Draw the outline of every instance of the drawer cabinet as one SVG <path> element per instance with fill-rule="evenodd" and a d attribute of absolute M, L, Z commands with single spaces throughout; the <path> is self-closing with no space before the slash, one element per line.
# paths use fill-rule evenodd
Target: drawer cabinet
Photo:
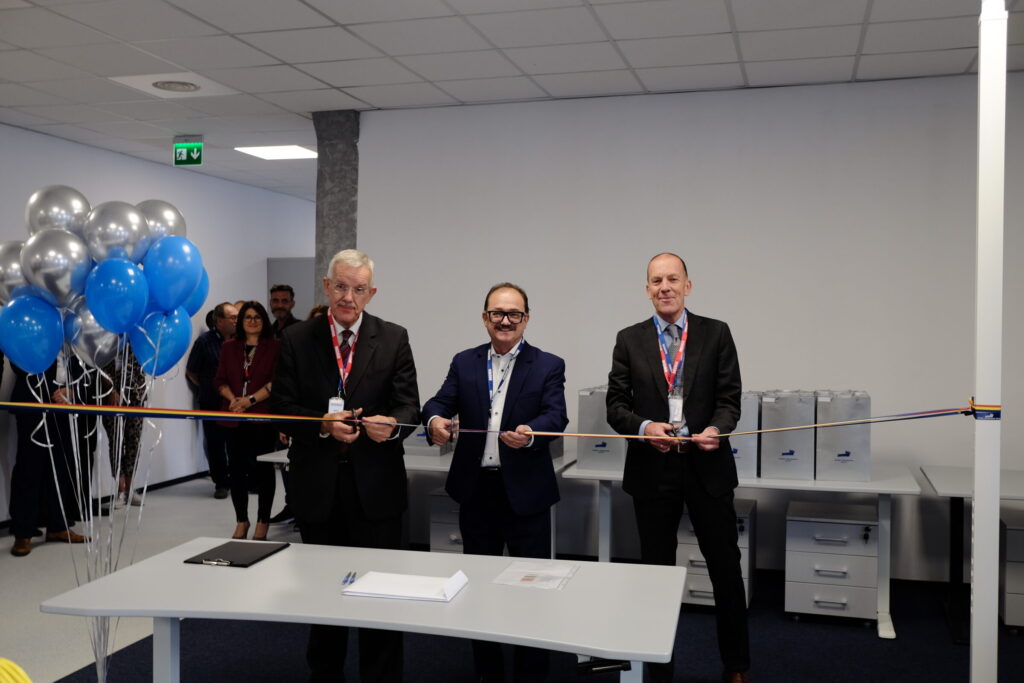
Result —
<path fill-rule="evenodd" d="M 435 552 L 463 553 L 462 540 L 458 521 L 459 505 L 451 499 L 443 488 L 439 488 L 430 492 L 429 497 L 430 521 L 430 551 Z"/>
<path fill-rule="evenodd" d="M 877 578 L 878 574 L 877 515 L 874 507 L 867 505 L 807 503 L 793 501 L 788 505 L 786 532 L 785 606 L 786 612 L 818 614 L 868 619 L 877 619 Z"/>
<path fill-rule="evenodd" d="M 714 606 L 714 598 L 705 560 L 699 548 L 693 526 L 688 513 L 684 512 L 677 535 L 677 565 L 687 567 L 687 573 L 682 600 L 683 603 L 707 605 Z M 756 566 L 755 538 L 756 512 L 756 500 L 737 499 L 733 502 L 737 516 L 738 545 L 741 555 L 741 567 L 748 607 L 751 599 L 753 571 Z"/>
<path fill-rule="evenodd" d="M 1024 510 L 1003 508 L 1001 518 L 1001 542 L 1002 570 L 1000 574 L 1000 615 L 1007 626 L 1024 626 Z"/>

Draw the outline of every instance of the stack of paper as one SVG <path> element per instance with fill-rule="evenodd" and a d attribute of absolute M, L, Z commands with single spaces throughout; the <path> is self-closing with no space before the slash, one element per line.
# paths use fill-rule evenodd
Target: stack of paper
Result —
<path fill-rule="evenodd" d="M 460 570 L 449 578 L 398 574 L 369 571 L 341 592 L 345 595 L 449 602 L 468 582 L 468 577 Z"/>
<path fill-rule="evenodd" d="M 521 586 L 549 590 L 560 590 L 578 570 L 579 565 L 556 562 L 538 561 L 514 561 L 493 581 L 498 584 Z"/>

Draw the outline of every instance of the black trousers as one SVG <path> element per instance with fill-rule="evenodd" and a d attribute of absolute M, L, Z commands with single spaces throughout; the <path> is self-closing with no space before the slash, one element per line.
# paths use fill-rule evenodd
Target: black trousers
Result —
<path fill-rule="evenodd" d="M 656 497 L 633 500 L 640 541 L 642 563 L 669 566 L 676 564 L 677 532 L 685 504 L 691 519 L 701 552 L 705 558 L 714 593 L 718 643 L 724 672 L 746 672 L 750 666 L 747 613 L 738 542 L 737 524 L 732 492 L 720 497 L 708 495 L 693 469 L 692 458 L 711 457 L 702 452 L 693 454 L 685 453 L 670 461 Z M 672 681 L 673 663 L 647 664 L 651 681 Z"/>
<path fill-rule="evenodd" d="M 474 495 L 460 505 L 459 519 L 464 551 L 471 554 L 501 556 L 506 546 L 510 556 L 528 558 L 549 558 L 551 546 L 550 509 L 531 515 L 516 515 L 508 500 L 500 469 L 481 469 Z M 549 666 L 549 652 L 542 649 L 519 646 L 513 646 L 513 679 L 517 682 L 545 681 Z M 477 676 L 489 683 L 504 680 L 504 663 L 501 643 L 473 640 L 472 646 Z"/>
<path fill-rule="evenodd" d="M 203 428 L 205 452 L 211 478 L 216 488 L 229 488 L 228 463 L 225 429 L 212 420 L 203 420 Z M 216 410 L 220 409 L 218 405 Z"/>
<path fill-rule="evenodd" d="M 67 529 L 69 524 L 61 507 L 61 499 L 58 495 L 58 485 L 69 513 L 75 506 L 75 501 L 66 499 L 74 496 L 67 468 L 63 462 L 64 452 L 57 444 L 53 449 L 53 461 L 49 449 L 42 447 L 32 441 L 32 433 L 41 422 L 42 413 L 17 413 L 16 418 L 18 440 L 16 458 L 11 477 L 11 490 L 9 510 L 11 517 L 11 534 L 16 538 L 32 538 L 39 525 L 45 525 L 49 532 L 57 532 Z M 56 443 L 56 429 L 52 418 L 47 418 L 51 443 Z M 47 443 L 47 433 L 41 427 L 34 438 L 40 443 Z"/>
<path fill-rule="evenodd" d="M 256 462 L 256 456 L 271 452 L 276 432 L 271 423 L 253 422 L 242 422 L 235 428 L 227 428 L 227 446 L 230 469 L 231 496 L 238 522 L 248 522 L 248 494 L 251 476 L 255 476 L 258 496 L 257 522 L 269 522 L 276 485 L 276 479 L 272 463 Z"/>
<path fill-rule="evenodd" d="M 302 543 L 371 548 L 400 549 L 402 536 L 402 517 L 372 520 L 367 518 L 359 502 L 360 494 L 372 496 L 372 492 L 359 492 L 349 463 L 339 465 L 333 504 L 329 519 L 320 523 L 298 519 Z M 358 638 L 360 679 L 365 683 L 401 683 L 403 675 L 403 636 L 402 632 L 370 629 L 358 629 Z M 307 661 L 311 670 L 310 682 L 317 683 L 345 681 L 344 670 L 348 641 L 348 627 L 311 625 L 307 652 Z M 338 566 L 339 580 L 347 570 Z"/>

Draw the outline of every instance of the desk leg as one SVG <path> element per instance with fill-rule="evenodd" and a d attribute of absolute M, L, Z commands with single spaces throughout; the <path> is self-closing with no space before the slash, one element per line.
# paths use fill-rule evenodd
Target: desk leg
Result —
<path fill-rule="evenodd" d="M 965 503 L 963 497 L 950 497 L 950 531 L 949 588 L 946 607 L 947 620 L 954 644 L 968 644 L 970 640 L 970 595 L 969 586 L 964 581 L 963 560 L 965 513 Z"/>
<path fill-rule="evenodd" d="M 556 551 L 557 531 L 556 514 L 557 504 L 550 506 L 550 559 L 556 559 Z"/>
<path fill-rule="evenodd" d="M 620 683 L 642 683 L 643 679 L 644 663 L 641 661 L 635 661 L 631 661 L 631 669 L 628 671 L 621 671 L 619 678 Z"/>
<path fill-rule="evenodd" d="M 891 508 L 892 504 L 891 495 L 887 494 L 880 494 L 878 498 L 878 516 L 879 526 L 878 549 L 878 591 L 877 626 L 879 638 L 894 639 L 896 635 L 890 612 L 890 586 L 892 555 L 891 546 Z"/>
<path fill-rule="evenodd" d="M 154 618 L 153 639 L 153 683 L 179 683 L 180 677 L 180 620 L 176 618 Z"/>
<path fill-rule="evenodd" d="M 611 504 L 612 482 L 608 480 L 600 480 L 599 485 L 598 538 L 598 559 L 601 563 L 610 561 L 611 517 Z"/>

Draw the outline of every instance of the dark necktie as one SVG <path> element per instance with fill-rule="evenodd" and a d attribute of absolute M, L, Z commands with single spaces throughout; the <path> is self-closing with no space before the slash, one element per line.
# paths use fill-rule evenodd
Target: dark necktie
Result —
<path fill-rule="evenodd" d="M 668 358 L 668 363 L 671 364 L 674 360 L 679 347 L 680 339 L 678 326 L 674 323 L 667 326 L 666 330 L 671 340 L 669 347 Z"/>
<path fill-rule="evenodd" d="M 340 347 L 341 358 L 343 366 L 347 366 L 351 349 L 350 340 L 353 334 L 351 330 L 345 329 L 342 333 L 342 343 Z"/>

